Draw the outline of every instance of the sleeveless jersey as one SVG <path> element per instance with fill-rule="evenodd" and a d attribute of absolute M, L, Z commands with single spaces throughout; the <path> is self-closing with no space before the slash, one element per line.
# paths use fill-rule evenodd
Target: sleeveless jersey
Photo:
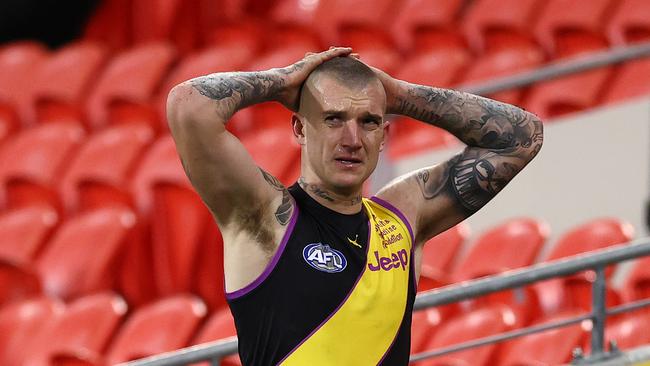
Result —
<path fill-rule="evenodd" d="M 322 206 L 295 184 L 288 189 L 296 203 L 289 225 L 277 251 L 263 273 L 249 285 L 237 291 L 226 294 L 236 325 L 239 342 L 239 353 L 243 364 L 247 366 L 286 365 L 335 366 L 354 365 L 408 365 L 410 348 L 411 314 L 416 292 L 416 287 L 413 264 L 413 233 L 407 220 L 396 208 L 376 197 L 363 200 L 363 208 L 359 213 L 350 215 L 342 214 Z"/>

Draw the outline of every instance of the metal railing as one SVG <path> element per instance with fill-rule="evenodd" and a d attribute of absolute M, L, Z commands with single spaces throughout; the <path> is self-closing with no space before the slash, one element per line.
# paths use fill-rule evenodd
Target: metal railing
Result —
<path fill-rule="evenodd" d="M 421 293 L 416 298 L 414 309 L 420 309 L 452 303 L 499 291 L 521 287 L 538 281 L 575 274 L 586 270 L 595 269 L 596 277 L 593 283 L 592 305 L 593 309 L 591 313 L 512 331 L 413 355 L 410 361 L 416 361 L 503 341 L 522 336 L 579 323 L 585 320 L 591 320 L 593 324 L 591 332 L 592 346 L 592 354 L 583 360 L 575 363 L 600 361 L 616 356 L 616 352 L 608 353 L 604 351 L 604 332 L 605 318 L 609 315 L 614 315 L 650 306 L 650 299 L 625 304 L 609 309 L 605 308 L 605 288 L 606 284 L 604 268 L 608 265 L 644 256 L 650 255 L 650 238 L 644 238 L 628 244 L 622 244 L 605 249 L 549 262 L 540 263 L 530 267 L 505 272 L 501 274 L 455 284 Z M 237 351 L 237 340 L 233 339 L 203 344 L 172 352 L 157 355 L 128 363 L 129 366 L 174 366 L 209 360 L 215 365 L 219 365 L 220 359 Z"/>
<path fill-rule="evenodd" d="M 604 303 L 604 266 L 609 264 L 650 254 L 650 240 L 646 239 L 627 246 L 618 247 L 571 258 L 545 263 L 525 269 L 508 272 L 498 275 L 452 285 L 417 295 L 415 309 L 441 305 L 463 300 L 498 291 L 518 287 L 545 279 L 576 273 L 588 269 L 596 269 L 597 276 L 594 285 L 593 310 L 590 314 L 509 332 L 429 352 L 412 355 L 412 361 L 424 359 L 496 342 L 500 342 L 517 337 L 577 323 L 591 319 L 593 323 L 592 336 L 592 360 L 609 356 L 603 351 L 604 327 L 604 320 L 606 316 L 628 311 L 650 305 L 650 300 L 641 301 L 606 310 Z M 535 70 L 476 84 L 458 86 L 457 89 L 480 95 L 484 95 L 529 85 L 539 81 L 551 79 L 643 57 L 650 57 L 650 41 L 632 46 L 616 48 L 605 51 L 587 54 L 570 60 L 553 63 Z M 209 360 L 213 366 L 217 366 L 223 357 L 237 352 L 237 339 L 207 343 L 172 352 L 157 355 L 128 363 L 129 366 L 174 366 Z"/>

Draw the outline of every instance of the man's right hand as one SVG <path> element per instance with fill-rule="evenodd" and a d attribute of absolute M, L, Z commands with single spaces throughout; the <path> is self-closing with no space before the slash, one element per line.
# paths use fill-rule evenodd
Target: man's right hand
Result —
<path fill-rule="evenodd" d="M 318 53 L 307 53 L 303 59 L 293 64 L 283 68 L 273 69 L 277 71 L 285 81 L 283 89 L 276 100 L 295 113 L 298 110 L 300 89 L 302 85 L 313 70 L 325 61 L 337 57 L 349 55 L 353 50 L 348 47 L 331 47 L 329 50 Z"/>

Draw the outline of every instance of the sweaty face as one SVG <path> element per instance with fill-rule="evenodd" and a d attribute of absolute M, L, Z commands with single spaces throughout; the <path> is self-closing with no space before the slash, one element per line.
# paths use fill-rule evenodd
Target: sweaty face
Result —
<path fill-rule="evenodd" d="M 345 83 L 326 75 L 322 75 L 306 83 L 303 89 L 299 113 L 302 118 L 302 136 L 298 135 L 298 139 L 302 146 L 303 170 L 302 174 L 310 181 L 316 179 L 326 186 L 344 193 L 358 190 L 375 168 L 377 164 L 379 153 L 383 147 L 385 132 L 384 114 L 386 103 L 385 91 L 379 80 L 372 80 L 367 85 L 357 86 L 346 86 Z"/>

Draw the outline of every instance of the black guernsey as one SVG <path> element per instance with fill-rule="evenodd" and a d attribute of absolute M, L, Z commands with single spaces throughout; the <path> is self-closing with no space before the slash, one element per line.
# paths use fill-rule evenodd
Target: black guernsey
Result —
<path fill-rule="evenodd" d="M 344 215 L 321 205 L 307 194 L 297 183 L 288 189 L 296 203 L 287 231 L 276 253 L 265 270 L 254 282 L 240 290 L 227 294 L 227 299 L 235 320 L 239 341 L 239 354 L 244 366 L 291 365 L 407 365 L 409 360 L 411 315 L 416 290 L 412 263 L 413 251 L 413 236 L 409 224 L 400 212 L 389 204 L 375 197 L 363 200 L 363 208 L 358 214 Z"/>

